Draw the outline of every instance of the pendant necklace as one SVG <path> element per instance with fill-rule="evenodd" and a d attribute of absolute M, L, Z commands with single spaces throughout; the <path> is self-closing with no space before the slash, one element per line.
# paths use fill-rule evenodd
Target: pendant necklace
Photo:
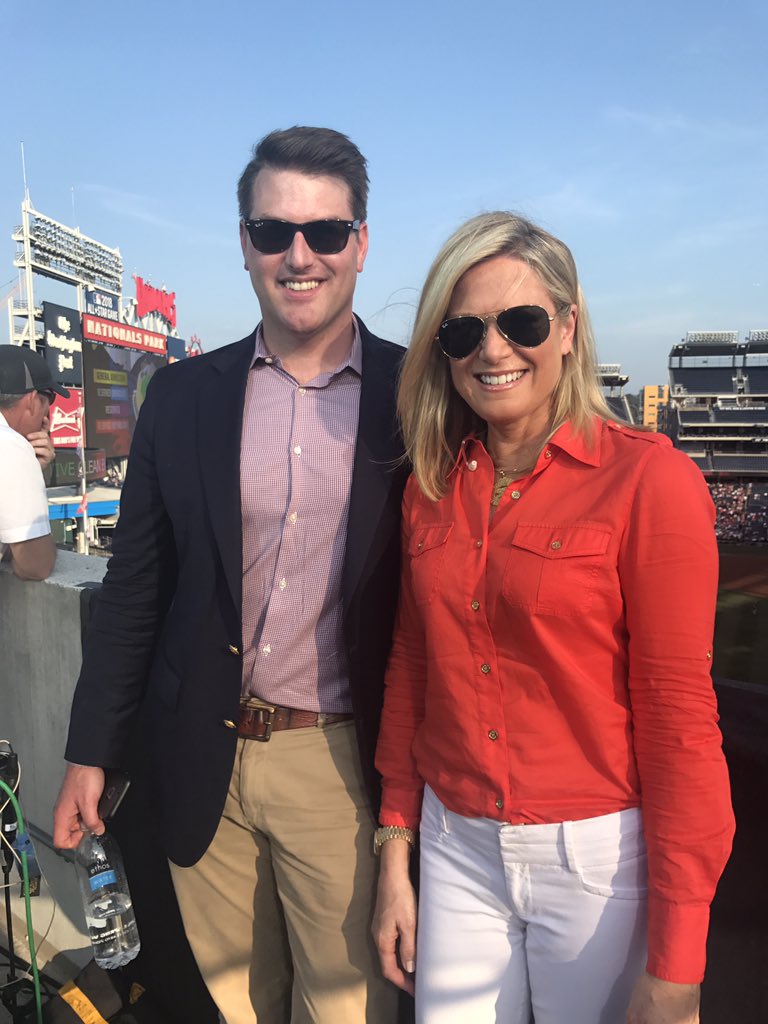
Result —
<path fill-rule="evenodd" d="M 498 506 L 504 494 L 511 483 L 517 478 L 530 472 L 533 466 L 509 469 L 509 471 L 499 468 L 495 468 L 495 477 L 490 504 L 494 508 Z"/>

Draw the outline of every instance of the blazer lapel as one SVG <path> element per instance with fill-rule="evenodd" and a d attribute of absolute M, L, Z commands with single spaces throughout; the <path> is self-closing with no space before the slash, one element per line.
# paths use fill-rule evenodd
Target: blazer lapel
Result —
<path fill-rule="evenodd" d="M 199 458 L 203 489 L 214 534 L 229 589 L 239 618 L 241 614 L 242 588 L 242 531 L 240 497 L 240 455 L 243 409 L 248 370 L 254 351 L 254 334 L 247 338 L 210 355 L 210 372 L 198 401 Z"/>

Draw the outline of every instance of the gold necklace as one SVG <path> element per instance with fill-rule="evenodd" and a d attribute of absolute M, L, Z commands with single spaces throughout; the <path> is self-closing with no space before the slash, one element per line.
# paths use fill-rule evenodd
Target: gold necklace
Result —
<path fill-rule="evenodd" d="M 528 473 L 534 467 L 528 466 L 529 467 L 514 468 L 507 471 L 500 468 L 495 468 L 495 474 L 496 478 L 494 482 L 490 504 L 494 508 L 498 506 L 506 490 L 515 478 Z"/>

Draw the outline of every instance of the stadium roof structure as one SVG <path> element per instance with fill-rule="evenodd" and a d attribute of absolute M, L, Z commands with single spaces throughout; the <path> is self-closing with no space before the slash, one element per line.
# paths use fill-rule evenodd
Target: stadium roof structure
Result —
<path fill-rule="evenodd" d="M 715 344 L 719 345 L 726 344 L 732 345 L 738 343 L 738 331 L 688 331 L 684 340 L 687 344 Z"/>
<path fill-rule="evenodd" d="M 625 386 L 629 380 L 629 375 L 621 373 L 621 364 L 614 364 L 602 363 L 597 365 L 597 373 L 601 387 L 614 388 L 620 388 Z"/>
<path fill-rule="evenodd" d="M 678 447 L 692 458 L 707 476 L 714 478 L 765 479 L 768 475 L 768 331 L 751 330 L 744 341 L 730 338 L 733 332 L 689 332 L 683 342 L 673 345 L 669 355 L 670 401 L 674 417 L 672 426 Z"/>

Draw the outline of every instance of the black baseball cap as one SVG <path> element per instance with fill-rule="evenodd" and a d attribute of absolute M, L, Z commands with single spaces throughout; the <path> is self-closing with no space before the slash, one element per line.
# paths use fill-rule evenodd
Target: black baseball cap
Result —
<path fill-rule="evenodd" d="M 68 389 L 53 381 L 49 366 L 41 356 L 26 347 L 4 344 L 0 348 L 0 394 L 9 395 L 20 395 L 33 391 L 44 391 L 51 390 L 63 397 L 69 397 Z"/>

